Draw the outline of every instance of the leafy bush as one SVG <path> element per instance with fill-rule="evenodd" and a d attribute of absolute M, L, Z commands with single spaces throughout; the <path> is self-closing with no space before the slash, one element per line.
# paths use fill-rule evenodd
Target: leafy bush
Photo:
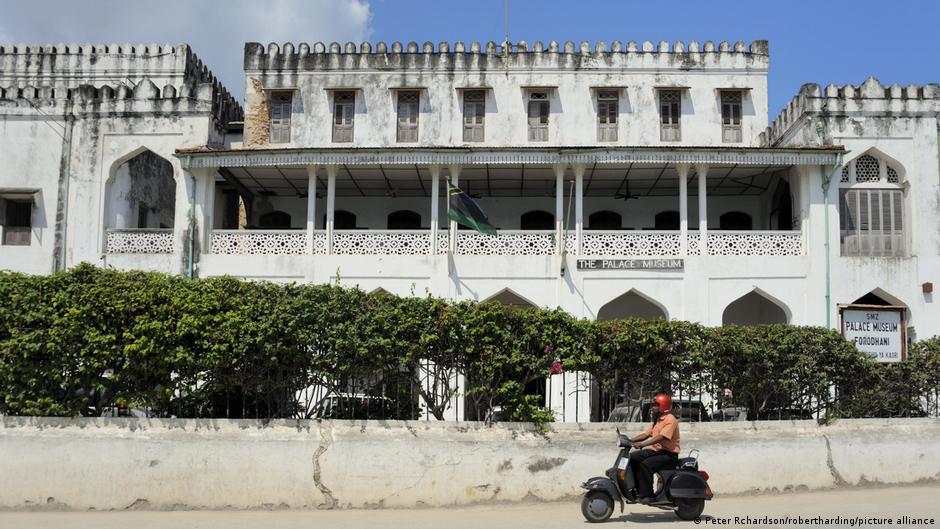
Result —
<path fill-rule="evenodd" d="M 936 395 L 940 380 L 940 337 L 913 345 L 907 362 L 888 366 L 876 364 L 831 329 L 779 325 L 711 328 L 688 322 L 625 320 L 598 322 L 579 320 L 560 310 L 510 307 L 496 303 L 448 302 L 439 299 L 375 294 L 329 285 L 287 285 L 222 278 L 191 280 L 156 273 L 105 271 L 86 264 L 46 277 L 0 272 L 0 413 L 15 415 L 95 416 L 114 406 L 146 408 L 162 416 L 217 417 L 316 417 L 335 413 L 344 404 L 369 417 L 378 405 L 384 418 L 417 419 L 422 399 L 428 413 L 440 419 L 457 392 L 457 375 L 464 375 L 467 418 L 481 420 L 498 408 L 507 419 L 543 423 L 553 419 L 538 395 L 550 373 L 559 370 L 590 372 L 600 392 L 615 400 L 643 398 L 666 386 L 679 394 L 709 394 L 721 400 L 725 388 L 757 418 L 779 418 L 783 410 L 797 408 L 839 416 L 923 415 L 936 412 Z"/>

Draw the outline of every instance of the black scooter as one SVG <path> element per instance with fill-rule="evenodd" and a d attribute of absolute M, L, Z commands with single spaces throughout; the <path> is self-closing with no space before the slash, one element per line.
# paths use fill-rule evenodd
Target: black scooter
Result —
<path fill-rule="evenodd" d="M 713 494 L 708 484 L 709 475 L 704 471 L 698 469 L 697 450 L 692 450 L 688 458 L 679 458 L 677 468 L 658 470 L 659 485 L 654 481 L 654 498 L 648 505 L 666 510 L 674 510 L 681 520 L 693 520 L 701 515 L 704 509 L 704 501 L 712 499 Z M 622 514 L 624 507 L 624 502 L 633 504 L 638 502 L 633 474 L 629 466 L 629 453 L 633 446 L 633 442 L 618 430 L 618 446 L 620 450 L 613 468 L 608 469 L 605 477 L 594 477 L 583 483 L 581 488 L 588 489 L 582 500 L 581 510 L 587 521 L 597 523 L 606 521 L 613 513 L 615 500 L 619 501 Z"/>

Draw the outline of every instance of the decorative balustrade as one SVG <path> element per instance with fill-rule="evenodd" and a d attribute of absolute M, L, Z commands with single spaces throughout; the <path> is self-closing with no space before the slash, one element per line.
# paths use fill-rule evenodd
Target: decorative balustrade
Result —
<path fill-rule="evenodd" d="M 680 233 L 676 231 L 633 231 L 627 230 L 607 231 L 583 230 L 580 245 L 575 233 L 567 232 L 564 238 L 565 254 L 599 257 L 677 257 L 682 255 Z M 447 254 L 450 250 L 448 229 L 439 231 L 434 252 L 430 230 L 334 230 L 332 242 L 332 255 L 416 255 Z M 217 254 L 254 255 L 327 254 L 327 235 L 321 230 L 314 232 L 312 246 L 304 230 L 214 230 L 212 236 L 212 252 Z M 708 231 L 707 236 L 708 255 L 721 256 L 788 256 L 803 255 L 803 239 L 800 231 Z M 555 231 L 500 230 L 496 235 L 488 235 L 461 229 L 457 233 L 456 255 L 556 255 Z M 108 251 L 112 253 L 151 253 L 172 252 L 173 235 L 171 230 L 108 230 Z M 695 230 L 689 230 L 687 256 L 701 255 L 700 234 Z"/>
<path fill-rule="evenodd" d="M 175 237 L 173 229 L 107 229 L 106 234 L 106 252 L 114 254 L 122 253 L 127 254 L 152 254 L 173 253 L 174 249 Z"/>
<path fill-rule="evenodd" d="M 554 231 L 500 230 L 496 236 L 467 231 L 458 231 L 456 253 L 462 255 L 552 255 L 556 252 Z"/>
<path fill-rule="evenodd" d="M 217 254 L 242 255 L 289 255 L 309 253 L 307 232 L 303 230 L 213 230 L 211 241 L 211 252 Z M 325 235 L 323 239 L 323 251 L 325 254 L 326 242 Z M 315 236 L 315 244 L 317 240 Z"/>
<path fill-rule="evenodd" d="M 427 255 L 431 253 L 431 232 L 427 230 L 335 230 L 333 234 L 332 249 L 334 254 L 345 255 Z M 446 250 L 446 236 L 445 238 L 445 252 Z"/>
<path fill-rule="evenodd" d="M 668 231 L 604 231 L 584 230 L 582 234 L 583 241 L 581 247 L 581 254 L 590 256 L 680 256 L 680 232 Z"/>
<path fill-rule="evenodd" d="M 801 231 L 707 231 L 707 246 L 709 255 L 730 256 L 796 256 L 803 255 L 803 239 Z"/>

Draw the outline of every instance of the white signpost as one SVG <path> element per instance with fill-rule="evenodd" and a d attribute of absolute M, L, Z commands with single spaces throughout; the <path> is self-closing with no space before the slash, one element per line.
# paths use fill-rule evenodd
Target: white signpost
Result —
<path fill-rule="evenodd" d="M 905 308 L 899 307 L 846 305 L 841 307 L 842 333 L 845 338 L 855 344 L 858 350 L 867 353 L 878 362 L 889 363 L 902 361 L 906 355 L 904 321 L 903 316 Z"/>

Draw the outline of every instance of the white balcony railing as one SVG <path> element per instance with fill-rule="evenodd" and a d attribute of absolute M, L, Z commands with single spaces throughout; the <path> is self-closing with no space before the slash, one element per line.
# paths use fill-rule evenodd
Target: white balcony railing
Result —
<path fill-rule="evenodd" d="M 334 254 L 348 255 L 431 255 L 431 230 L 335 230 L 333 234 L 332 248 Z M 444 243 L 443 251 L 446 252 L 446 231 L 439 234 L 438 241 L 443 237 Z"/>
<path fill-rule="evenodd" d="M 556 253 L 555 232 L 551 230 L 539 231 L 513 230 L 501 230 L 494 236 L 469 231 L 459 230 L 457 236 L 457 242 L 456 253 L 462 255 L 552 255 Z"/>
<path fill-rule="evenodd" d="M 217 254 L 242 255 L 289 255 L 309 253 L 307 234 L 305 230 L 213 230 L 211 240 L 211 252 Z M 323 237 L 323 253 L 325 253 L 325 237 Z M 318 242 L 316 236 L 314 242 Z"/>
<path fill-rule="evenodd" d="M 803 239 L 801 231 L 707 231 L 707 238 L 708 254 L 722 256 L 796 256 L 803 255 Z M 690 234 L 690 242 L 698 240 L 698 234 Z"/>
<path fill-rule="evenodd" d="M 605 231 L 584 230 L 582 234 L 583 242 L 581 248 L 581 254 L 589 256 L 679 256 L 681 252 L 680 245 L 680 233 L 676 231 Z"/>
<path fill-rule="evenodd" d="M 174 229 L 153 229 L 114 228 L 106 230 L 106 252 L 113 254 L 154 254 L 173 253 L 175 238 Z"/>
<path fill-rule="evenodd" d="M 677 257 L 682 255 L 681 238 L 679 231 L 632 231 L 628 230 L 606 231 L 583 230 L 580 248 L 575 232 L 566 232 L 564 240 L 566 254 L 596 257 Z M 448 230 L 439 230 L 436 251 L 432 251 L 431 230 L 334 230 L 332 242 L 332 255 L 416 255 L 447 254 L 450 248 Z M 212 234 L 211 253 L 235 255 L 274 255 L 327 254 L 327 236 L 324 230 L 314 231 L 312 249 L 305 230 L 215 230 Z M 803 256 L 803 240 L 801 231 L 708 231 L 708 254 L 719 256 Z M 495 237 L 467 230 L 457 230 L 456 255 L 555 255 L 557 251 L 554 230 L 527 231 L 523 230 L 500 230 Z M 172 251 L 173 235 L 171 230 L 108 230 L 108 252 L 116 253 L 112 246 L 126 253 L 155 253 Z M 688 256 L 701 255 L 699 233 L 692 229 L 688 234 Z"/>

